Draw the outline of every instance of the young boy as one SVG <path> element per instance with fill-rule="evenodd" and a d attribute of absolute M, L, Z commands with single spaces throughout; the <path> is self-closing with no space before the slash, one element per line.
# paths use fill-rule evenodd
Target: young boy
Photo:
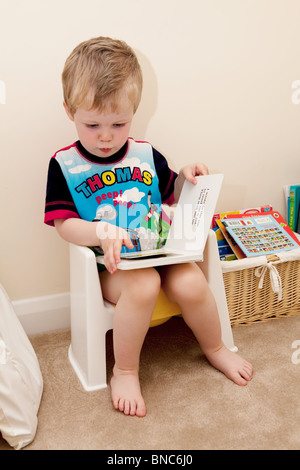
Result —
<path fill-rule="evenodd" d="M 111 383 L 111 394 L 114 407 L 127 415 L 145 416 L 146 410 L 139 383 L 139 361 L 141 349 L 148 329 L 158 294 L 161 287 L 169 298 L 180 306 L 184 320 L 192 330 L 209 362 L 238 385 L 246 385 L 252 377 L 252 366 L 238 355 L 228 350 L 222 343 L 220 323 L 215 300 L 198 265 L 191 263 L 127 271 L 117 270 L 121 251 L 135 248 L 129 233 L 147 233 L 146 221 L 159 219 L 162 202 L 171 204 L 178 200 L 184 179 L 195 184 L 195 176 L 209 173 L 204 163 L 189 164 L 181 169 L 178 175 L 170 169 L 164 157 L 148 143 L 135 141 L 129 137 L 130 126 L 140 101 L 142 88 L 142 73 L 135 54 L 126 43 L 108 38 L 100 37 L 79 44 L 67 59 L 63 73 L 64 107 L 68 116 L 75 123 L 79 140 L 70 146 L 57 152 L 51 160 L 49 166 L 45 215 L 45 223 L 53 225 L 64 240 L 80 245 L 102 247 L 105 265 L 99 273 L 104 297 L 115 304 L 113 335 L 115 363 Z"/>

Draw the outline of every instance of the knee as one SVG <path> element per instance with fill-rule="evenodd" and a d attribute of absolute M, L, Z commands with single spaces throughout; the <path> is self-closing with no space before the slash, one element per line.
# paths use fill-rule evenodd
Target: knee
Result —
<path fill-rule="evenodd" d="M 132 300 L 139 300 L 145 303 L 152 300 L 157 298 L 161 287 L 161 282 L 160 277 L 158 273 L 155 269 L 152 268 L 148 269 L 139 269 L 135 271 L 131 271 L 131 275 L 129 280 L 128 287 L 130 294 Z"/>
<path fill-rule="evenodd" d="M 200 269 L 182 269 L 179 275 L 173 277 L 170 282 L 169 287 L 172 297 L 179 305 L 186 303 L 195 303 L 199 304 L 205 298 L 209 288 L 205 277 Z"/>
<path fill-rule="evenodd" d="M 153 269 L 147 270 L 143 275 L 140 282 L 138 287 L 145 298 L 147 298 L 151 299 L 158 296 L 161 286 L 161 281 L 160 277 L 158 273 L 155 269 L 151 268 Z M 144 271 L 146 270 L 141 270 Z"/>

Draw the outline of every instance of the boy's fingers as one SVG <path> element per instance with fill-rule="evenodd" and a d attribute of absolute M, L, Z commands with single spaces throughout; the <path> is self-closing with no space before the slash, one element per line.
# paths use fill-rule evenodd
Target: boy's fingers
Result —
<path fill-rule="evenodd" d="M 105 243 L 106 247 L 104 250 L 104 263 L 108 271 L 112 274 L 117 271 L 117 265 L 121 260 L 120 255 L 123 243 L 128 249 L 132 249 L 134 246 L 127 231 L 117 228 L 116 234 L 114 234 L 116 238 L 108 238 Z"/>
<path fill-rule="evenodd" d="M 203 163 L 197 163 L 196 165 L 196 169 L 197 173 L 195 174 L 204 175 L 208 175 L 209 173 L 208 167 Z"/>
<path fill-rule="evenodd" d="M 123 241 L 119 240 L 115 242 L 113 252 L 114 259 L 115 263 L 119 263 L 120 261 L 120 254 L 122 246 L 122 242 Z"/>
<path fill-rule="evenodd" d="M 115 244 L 110 244 L 106 251 L 105 250 L 104 258 L 104 262 L 107 269 L 112 275 L 117 269 L 116 263 L 121 260 L 117 261 L 117 258 L 119 258 L 120 248 L 116 250 Z"/>
<path fill-rule="evenodd" d="M 134 246 L 131 240 L 129 239 L 124 239 L 124 244 L 127 248 L 132 249 Z"/>
<path fill-rule="evenodd" d="M 127 248 L 132 249 L 134 246 L 128 233 L 127 232 L 125 237 L 124 235 L 123 242 L 123 243 Z"/>

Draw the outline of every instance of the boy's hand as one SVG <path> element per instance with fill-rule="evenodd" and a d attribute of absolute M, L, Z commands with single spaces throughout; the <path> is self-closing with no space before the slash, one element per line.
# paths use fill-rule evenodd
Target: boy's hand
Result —
<path fill-rule="evenodd" d="M 198 162 L 199 163 L 190 164 L 186 166 L 181 169 L 178 176 L 175 181 L 174 194 L 174 203 L 178 202 L 182 187 L 185 179 L 192 183 L 192 184 L 196 184 L 197 182 L 196 176 L 204 175 L 208 175 L 209 172 L 207 167 L 204 163 Z"/>
<path fill-rule="evenodd" d="M 204 175 L 208 175 L 208 169 L 207 167 L 204 163 L 198 162 L 197 163 L 191 164 L 184 167 L 180 171 L 184 177 L 186 179 L 190 182 L 194 184 L 198 183 L 197 182 L 196 176 Z"/>
<path fill-rule="evenodd" d="M 117 271 L 117 264 L 121 261 L 120 254 L 123 244 L 129 249 L 133 249 L 133 245 L 130 238 L 129 233 L 125 230 L 121 228 L 108 223 L 103 222 L 99 222 L 97 229 L 97 234 L 101 242 L 101 246 L 103 250 L 104 254 L 104 263 L 108 271 L 112 274 Z"/>

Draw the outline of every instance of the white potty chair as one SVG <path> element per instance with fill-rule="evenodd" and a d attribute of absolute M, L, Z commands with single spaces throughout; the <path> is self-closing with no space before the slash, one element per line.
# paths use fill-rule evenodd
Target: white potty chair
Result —
<path fill-rule="evenodd" d="M 71 344 L 69 348 L 69 360 L 83 387 L 87 392 L 100 389 L 107 387 L 106 368 L 106 332 L 113 328 L 114 305 L 103 299 L 98 273 L 96 257 L 93 251 L 89 248 L 70 244 L 70 283 L 71 305 Z M 225 345 L 232 351 L 238 351 L 234 344 L 219 258 L 217 243 L 214 232 L 210 230 L 204 253 L 204 261 L 200 264 L 215 298 L 218 309 L 222 331 L 222 338 Z M 180 314 L 179 306 L 168 301 L 162 289 L 153 315 L 151 327 L 164 322 L 172 316 Z"/>

